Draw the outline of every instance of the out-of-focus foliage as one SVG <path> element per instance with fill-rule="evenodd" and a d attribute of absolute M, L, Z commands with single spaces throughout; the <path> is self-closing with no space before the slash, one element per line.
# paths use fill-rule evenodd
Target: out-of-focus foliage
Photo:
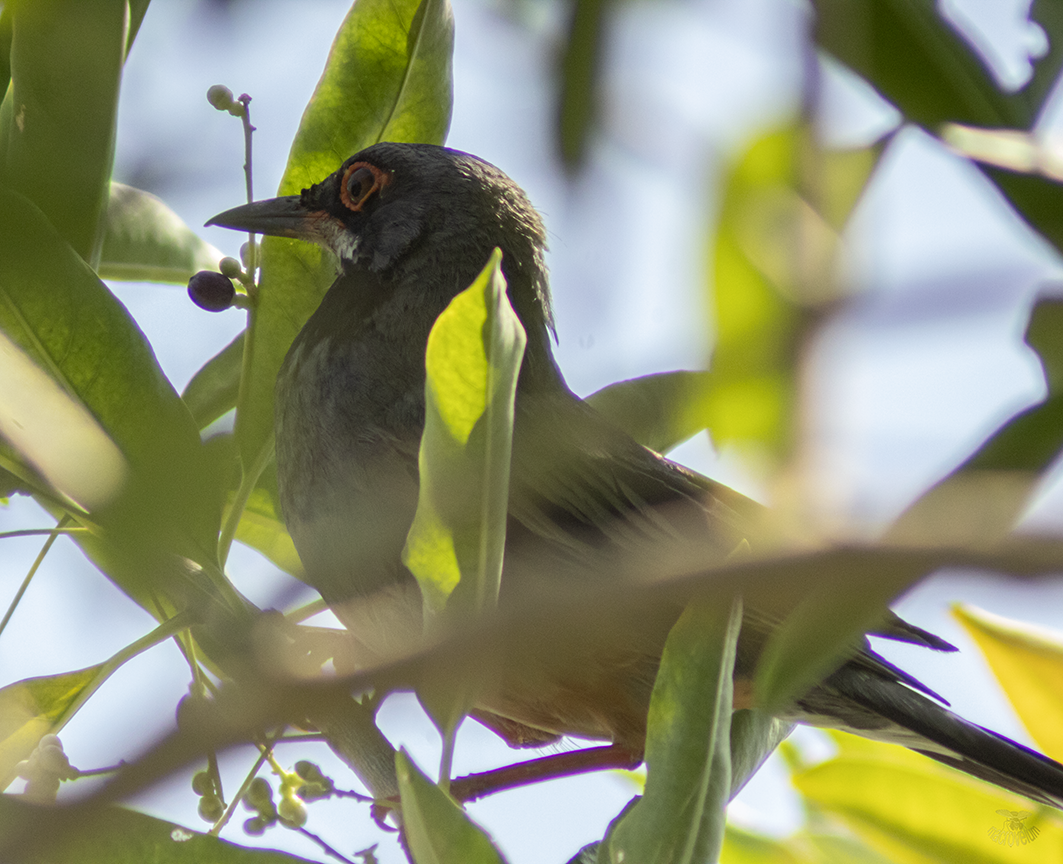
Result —
<path fill-rule="evenodd" d="M 442 788 L 426 777 L 373 726 L 374 700 L 353 701 L 349 694 L 421 679 L 449 658 L 444 726 L 455 726 L 475 685 L 460 671 L 552 637 L 533 612 L 574 630 L 577 609 L 544 607 L 495 627 L 492 617 L 381 678 L 357 677 L 334 687 L 317 679 L 325 663 L 346 670 L 342 643 L 332 634 L 263 614 L 237 592 L 224 573 L 226 543 L 234 536 L 297 576 L 302 570 L 277 508 L 271 437 L 274 379 L 287 348 L 333 278 L 333 262 L 313 246 L 268 239 L 245 333 L 204 365 L 179 397 L 160 369 L 148 342 L 100 277 L 175 280 L 216 262 L 217 254 L 150 195 L 110 181 L 122 65 L 148 7 L 146 0 L 86 3 L 16 0 L 0 9 L 0 380 L 0 492 L 26 491 L 72 530 L 87 556 L 135 602 L 165 623 L 103 665 L 14 683 L 0 690 L 0 771 L 8 780 L 43 735 L 57 731 L 111 671 L 135 653 L 175 634 L 190 666 L 191 690 L 178 713 L 180 731 L 119 771 L 113 785 L 77 804 L 47 809 L 0 797 L 0 859 L 36 861 L 296 861 L 292 856 L 246 850 L 150 817 L 109 807 L 206 753 L 208 766 L 195 780 L 203 814 L 225 824 L 213 749 L 252 739 L 269 755 L 271 737 L 289 726 L 316 727 L 379 798 L 400 796 L 415 861 L 502 861 L 501 855 Z M 698 594 L 670 636 L 650 711 L 645 793 L 580 860 L 690 861 L 720 857 L 724 862 L 1043 861 L 1063 858 L 1060 817 L 898 748 L 838 736 L 836 756 L 815 766 L 791 756 L 792 776 L 812 815 L 806 828 L 780 842 L 723 827 L 726 802 L 787 730 L 763 711 L 732 711 L 731 677 L 741 616 L 729 606 L 735 594 L 780 598 L 779 626 L 755 671 L 760 707 L 782 708 L 835 667 L 898 591 L 940 566 L 972 562 L 1026 575 L 1063 568 L 1059 546 L 1008 532 L 1063 446 L 1060 303 L 1043 299 L 1032 311 L 1025 341 L 1041 360 L 1049 390 L 1044 401 L 1007 422 L 902 518 L 882 545 L 820 552 L 775 542 L 768 558 L 751 535 L 720 568 L 690 577 L 684 598 Z M 725 167 L 709 262 L 716 339 L 711 371 L 663 374 L 613 385 L 589 401 L 648 447 L 664 452 L 702 429 L 748 455 L 770 485 L 802 457 L 807 348 L 852 294 L 839 265 L 841 236 L 889 141 L 845 152 L 821 144 L 811 97 L 798 113 L 750 141 Z M 927 0 L 817 0 L 807 49 L 824 51 L 869 83 L 911 123 L 955 143 L 958 125 L 985 127 L 997 143 L 1030 133 L 1063 66 L 1063 13 L 1049 0 L 1032 4 L 1050 48 L 1019 92 L 1002 91 L 978 55 Z M 322 178 L 353 152 L 378 140 L 443 142 L 450 121 L 453 20 L 446 0 L 359 0 L 343 23 L 292 147 L 280 192 L 288 195 Z M 602 0 L 572 0 L 558 59 L 558 148 L 570 173 L 579 171 L 602 124 L 600 78 L 615 5 Z M 1038 743 L 1060 756 L 1060 650 L 1037 635 L 969 611 L 960 613 Z M 1063 249 L 1063 195 L 1042 159 L 1003 159 L 967 150 L 1033 230 Z M 497 595 L 508 457 L 483 467 L 494 504 L 480 509 L 474 554 L 458 549 L 454 525 L 441 517 L 461 581 L 490 599 Z M 287 771 L 273 760 L 280 802 L 247 779 L 255 830 L 282 822 L 296 828 L 306 804 L 335 791 L 313 766 Z M 610 617 L 676 603 L 667 586 L 609 586 L 593 598 L 604 633 Z M 470 473 L 471 452 L 426 445 L 421 477 L 444 478 Z M 202 440 L 199 432 L 235 408 L 236 433 Z M 502 287 L 489 270 L 474 291 L 503 307 Z M 500 397 L 485 385 L 477 411 L 504 410 L 510 379 Z M 470 557 L 492 561 L 490 575 L 465 583 Z M 444 369 L 433 377 L 443 418 L 451 389 Z M 103 482 L 86 488 L 71 463 Z M 440 569 L 423 555 L 430 583 Z M 481 349 L 480 373 L 495 356 Z"/>

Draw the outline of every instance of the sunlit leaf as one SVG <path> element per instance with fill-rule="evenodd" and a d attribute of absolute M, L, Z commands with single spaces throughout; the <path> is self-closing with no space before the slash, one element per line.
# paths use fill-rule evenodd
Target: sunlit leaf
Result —
<path fill-rule="evenodd" d="M 6 788 L 14 778 L 14 770 L 17 763 L 27 758 L 36 747 L 41 737 L 57 731 L 66 712 L 75 705 L 100 672 L 102 666 L 98 665 L 73 672 L 23 680 L 0 689 L 0 790 Z"/>
<path fill-rule="evenodd" d="M 322 76 L 302 118 L 279 189 L 279 195 L 294 194 L 332 174 L 347 157 L 378 141 L 443 143 L 449 124 L 452 100 L 451 60 L 453 39 L 452 12 L 446 0 L 359 0 L 351 9 L 338 32 Z M 273 426 L 273 394 L 276 377 L 288 347 L 335 277 L 335 262 L 315 245 L 270 236 L 263 241 L 262 288 L 249 332 L 252 361 L 241 395 L 237 431 L 244 468 L 258 461 L 261 448 L 266 446 Z"/>
<path fill-rule="evenodd" d="M 470 287 L 453 299 L 431 328 L 426 351 L 425 427 L 420 446 L 418 504 L 401 559 L 419 581 L 430 628 L 435 617 L 445 614 L 451 620 L 495 607 L 500 589 L 506 527 L 515 392 L 526 336 L 506 294 L 506 282 L 501 271 L 502 252 L 496 248 L 487 265 Z M 440 687 L 426 681 L 418 689 L 418 697 L 448 741 L 472 702 L 472 691 Z"/>
<path fill-rule="evenodd" d="M 713 382 L 704 399 L 705 418 L 716 443 L 734 443 L 770 462 L 784 457 L 792 446 L 797 361 L 816 311 L 844 295 L 837 276 L 839 233 L 876 163 L 878 149 L 836 153 L 821 150 L 807 127 L 796 125 L 773 131 L 754 142 L 731 168 L 726 181 L 713 252 L 713 295 L 716 335 L 711 366 Z"/>
<path fill-rule="evenodd" d="M 403 748 L 396 755 L 396 767 L 401 795 L 403 823 L 407 841 L 415 864 L 501 864 L 504 860 L 487 835 L 474 824 L 454 800 L 422 774 Z"/>
<path fill-rule="evenodd" d="M 112 182 L 104 221 L 105 231 L 98 272 L 102 279 L 160 282 L 183 284 L 198 270 L 215 270 L 222 256 L 221 252 L 198 236 L 163 202 L 154 195 L 123 184 Z"/>
<path fill-rule="evenodd" d="M 725 808 L 731 790 L 730 736 L 735 652 L 742 618 L 742 603 L 737 599 L 729 606 L 696 600 L 689 604 L 669 635 L 651 697 L 646 745 L 647 782 L 644 795 L 609 832 L 598 857 L 603 862 L 653 861 L 662 864 L 715 861 L 723 842 Z"/>
<path fill-rule="evenodd" d="M 524 331 L 506 296 L 506 283 L 501 271 L 502 252 L 496 249 L 486 267 L 470 287 L 454 298 L 432 327 L 426 351 L 426 417 L 419 458 L 420 479 L 418 505 L 402 558 L 419 581 L 428 611 L 436 613 L 455 608 L 451 596 L 461 583 L 458 606 L 466 611 L 490 608 L 496 602 L 500 583 L 507 511 L 514 397 L 525 341 Z"/>
<path fill-rule="evenodd" d="M 114 150 L 115 121 L 122 64 L 125 57 L 128 17 L 127 0 L 102 0 L 86 4 L 72 4 L 57 0 L 11 4 L 13 35 L 11 47 L 11 86 L 0 109 L 0 183 L 30 199 L 78 254 L 95 268 L 103 239 L 102 219 L 106 205 Z"/>
<path fill-rule="evenodd" d="M 898 746 L 874 742 L 841 733 L 831 733 L 841 748 L 838 757 L 795 773 L 792 782 L 811 804 L 837 817 L 873 848 L 898 864 L 959 861 L 986 864 L 1053 861 L 1063 856 L 1063 824 L 1057 812 L 935 763 L 928 758 Z M 999 811 L 1027 812 L 1022 825 L 1038 831 L 1031 843 L 1009 842 L 1006 821 Z"/>
<path fill-rule="evenodd" d="M 1023 723 L 1042 751 L 1058 760 L 1063 759 L 1063 634 L 1045 631 L 1032 625 L 1006 619 L 970 606 L 955 606 L 952 612 L 978 645 Z"/>
<path fill-rule="evenodd" d="M 130 466 L 129 479 L 105 516 L 126 542 L 146 548 L 156 543 L 182 548 L 185 555 L 209 561 L 220 516 L 220 474 L 209 460 L 189 414 L 160 369 L 148 343 L 130 316 L 81 258 L 55 232 L 38 209 L 17 193 L 0 190 L 0 330 L 46 374 L 86 409 L 119 448 Z M 131 567 L 126 574 L 138 584 L 121 580 L 122 588 L 142 601 L 147 601 L 147 582 L 157 574 L 153 567 Z"/>

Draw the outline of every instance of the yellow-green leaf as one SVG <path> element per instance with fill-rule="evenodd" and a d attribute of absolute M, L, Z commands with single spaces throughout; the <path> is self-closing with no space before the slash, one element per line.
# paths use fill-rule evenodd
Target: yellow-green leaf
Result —
<path fill-rule="evenodd" d="M 403 749 L 396 754 L 396 769 L 401 795 L 403 822 L 407 840 L 415 864 L 504 864 L 504 859 L 486 834 L 472 822 L 459 805 L 451 797 L 422 774 Z"/>
<path fill-rule="evenodd" d="M 14 769 L 18 762 L 27 758 L 36 747 L 41 737 L 59 729 L 67 711 L 75 705 L 101 672 L 103 665 L 97 665 L 73 672 L 50 676 L 26 679 L 0 689 L 0 789 L 5 789 L 14 778 Z"/>
<path fill-rule="evenodd" d="M 491 607 L 498 596 L 504 547 L 515 390 L 526 337 L 522 326 L 509 302 L 501 269 L 501 251 L 496 249 L 486 267 L 470 287 L 454 298 L 432 327 L 426 351 L 426 418 L 419 456 L 420 481 L 418 505 L 402 557 L 422 588 L 427 612 L 440 613 L 450 602 L 450 610 L 473 611 Z M 464 587 L 456 606 L 449 600 L 460 584 Z"/>
<path fill-rule="evenodd" d="M 1043 751 L 1057 760 L 1063 759 L 1063 634 L 1047 632 L 1041 628 L 1004 618 L 973 607 L 953 606 L 953 613 L 978 645 L 1029 733 Z"/>
<path fill-rule="evenodd" d="M 645 794 L 618 822 L 605 839 L 598 860 L 615 864 L 622 862 L 651 861 L 661 864 L 687 864 L 716 860 L 723 841 L 724 813 L 731 789 L 730 736 L 735 651 L 742 618 L 742 603 L 736 598 L 729 608 L 697 599 L 689 604 L 669 635 L 651 698 L 646 747 L 647 776 Z"/>
<path fill-rule="evenodd" d="M 812 805 L 838 817 L 864 841 L 897 864 L 949 864 L 962 861 L 967 864 L 1015 864 L 1063 860 L 1063 822 L 1057 812 L 941 765 L 928 758 L 898 746 L 875 742 L 842 733 L 832 733 L 841 748 L 837 757 L 794 774 L 793 783 Z M 1019 842 L 1020 833 L 1007 831 L 1008 819 L 998 811 L 1028 814 L 1020 820 L 1027 833 L 1027 843 Z M 1034 828 L 1037 836 L 1029 839 Z"/>

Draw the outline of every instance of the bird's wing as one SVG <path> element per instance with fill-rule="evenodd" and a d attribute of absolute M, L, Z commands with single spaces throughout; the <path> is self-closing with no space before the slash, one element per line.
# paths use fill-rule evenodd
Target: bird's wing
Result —
<path fill-rule="evenodd" d="M 617 558 L 629 561 L 627 572 L 652 549 L 675 548 L 678 541 L 691 550 L 691 570 L 720 562 L 741 543 L 763 509 L 750 499 L 684 468 L 643 447 L 566 390 L 542 394 L 520 394 L 515 418 L 510 499 L 511 530 L 527 539 L 513 545 L 549 551 L 560 559 L 571 559 L 574 572 L 616 574 Z M 675 561 L 669 576 L 684 572 Z"/>

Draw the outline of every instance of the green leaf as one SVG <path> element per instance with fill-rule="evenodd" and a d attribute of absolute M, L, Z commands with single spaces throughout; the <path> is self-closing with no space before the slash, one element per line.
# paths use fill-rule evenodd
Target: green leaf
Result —
<path fill-rule="evenodd" d="M 571 16 L 565 42 L 559 56 L 559 93 L 557 139 L 563 164 L 570 171 L 578 170 L 584 162 L 587 145 L 597 120 L 600 106 L 599 83 L 603 38 L 611 8 L 609 0 L 573 0 L 569 5 Z"/>
<path fill-rule="evenodd" d="M 126 45 L 128 15 L 127 0 L 100 0 L 90 3 L 69 3 L 62 0 L 35 0 L 11 4 L 13 35 L 11 46 L 11 84 L 0 110 L 0 183 L 25 195 L 42 210 L 52 224 L 82 258 L 96 268 L 103 239 L 102 220 L 106 204 L 113 159 L 118 92 Z"/>
<path fill-rule="evenodd" d="M 1063 68 L 1063 8 L 1054 0 L 1034 0 L 1030 9 L 1030 21 L 1040 26 L 1047 37 L 1048 47 L 1046 54 L 1034 63 L 1034 71 L 1030 81 L 1020 90 L 1020 95 L 1025 101 L 1028 113 L 1034 117 L 1038 116 L 1046 100 L 1056 83 Z"/>
<path fill-rule="evenodd" d="M 500 589 L 506 528 L 515 392 L 526 339 L 525 332 L 508 299 L 501 269 L 502 252 L 496 248 L 486 266 L 470 287 L 454 298 L 432 327 L 426 349 L 425 426 L 420 445 L 418 504 L 401 558 L 420 584 L 429 628 L 437 626 L 441 618 L 451 622 L 495 607 Z M 444 771 L 449 764 L 454 733 L 475 698 L 471 688 L 454 688 L 427 680 L 418 687 L 419 700 L 445 737 Z"/>
<path fill-rule="evenodd" d="M 843 295 L 837 279 L 839 234 L 877 161 L 879 148 L 838 152 L 822 151 L 807 126 L 795 125 L 772 131 L 754 142 L 735 164 L 727 177 L 715 240 L 713 293 L 716 339 L 711 366 L 714 386 L 704 395 L 704 417 L 716 443 L 733 442 L 769 462 L 783 459 L 791 448 L 796 394 L 795 370 L 804 339 L 818 312 Z"/>
<path fill-rule="evenodd" d="M 813 0 L 816 13 L 814 37 L 819 46 L 867 80 L 908 119 L 931 130 L 948 121 L 991 127 L 1009 126 L 1026 128 L 1035 117 L 1023 99 L 1003 94 L 974 50 L 938 13 L 932 0 Z"/>
<path fill-rule="evenodd" d="M 925 574 L 925 566 L 920 563 L 905 565 L 892 560 L 871 558 L 858 575 L 846 567 L 843 560 L 834 567 L 825 566 L 816 583 L 798 603 L 781 625 L 772 630 L 760 655 L 754 679 L 755 703 L 759 709 L 770 713 L 780 711 L 837 668 L 859 645 L 864 633 L 873 629 L 885 613 L 888 603 Z"/>
<path fill-rule="evenodd" d="M 730 738 L 735 654 L 742 618 L 742 603 L 737 597 L 730 606 L 696 600 L 689 604 L 668 636 L 651 698 L 646 745 L 647 782 L 644 795 L 609 832 L 598 855 L 601 862 L 654 862 L 658 864 L 688 864 L 717 860 L 723 841 L 725 809 L 731 790 Z"/>
<path fill-rule="evenodd" d="M 347 157 L 378 141 L 443 143 L 448 129 L 452 102 L 452 72 L 453 20 L 448 0 L 357 0 L 343 23 L 332 47 L 324 73 L 304 113 L 279 190 L 280 195 L 294 194 L 332 174 Z M 262 288 L 249 331 L 251 358 L 238 409 L 237 432 L 244 469 L 256 462 L 260 450 L 268 444 L 273 425 L 273 397 L 276 375 L 291 343 L 335 277 L 335 262 L 314 245 L 270 236 L 263 241 Z"/>
<path fill-rule="evenodd" d="M 72 811 L 68 808 L 37 807 L 24 803 L 13 796 L 1 796 L 0 801 L 0 856 L 26 864 L 120 864 L 146 862 L 153 864 L 297 864 L 314 864 L 307 859 L 275 851 L 250 849 L 175 824 L 126 809 L 114 807 Z"/>
<path fill-rule="evenodd" d="M 504 860 L 487 835 L 475 825 L 453 799 L 421 773 L 403 748 L 396 755 L 396 769 L 401 793 L 402 815 L 406 838 L 415 864 L 503 864 Z"/>
<path fill-rule="evenodd" d="M 198 561 L 211 561 L 220 517 L 221 480 L 224 475 L 206 454 L 190 416 L 159 367 L 149 345 L 130 316 L 85 263 L 56 233 L 40 211 L 21 195 L 0 188 L 0 331 L 74 403 L 81 406 L 120 449 L 130 469 L 120 494 L 93 518 L 105 518 L 127 543 L 133 543 L 143 551 L 150 547 L 177 549 Z M 123 580 L 122 588 L 143 602 L 148 602 L 148 585 L 156 570 L 131 567 L 127 575 L 140 581 L 137 585 Z M 62 459 L 62 446 L 36 441 L 47 460 Z M 35 412 L 45 408 L 30 395 L 20 403 Z"/>
<path fill-rule="evenodd" d="M 1048 388 L 1048 395 L 1044 401 L 1019 413 L 992 435 L 979 449 L 948 476 L 925 493 L 900 516 L 890 530 L 890 539 L 914 542 L 985 544 L 1005 537 L 1022 514 L 1039 479 L 1063 448 L 1063 299 L 1043 298 L 1035 304 L 1024 338 L 1040 359 Z"/>
<path fill-rule="evenodd" d="M 1025 221 L 1059 250 L 1063 251 L 1063 189 L 1057 179 L 1029 173 L 1012 171 L 980 163 L 979 167 L 994 184 Z"/>
<path fill-rule="evenodd" d="M 112 181 L 105 217 L 105 234 L 98 272 L 101 278 L 118 280 L 161 282 L 183 284 L 198 270 L 216 269 L 223 254 L 210 244 L 202 240 L 163 202 L 152 194 Z"/>
<path fill-rule="evenodd" d="M 792 781 L 811 806 L 838 818 L 867 844 L 893 862 L 971 862 L 975 864 L 1011 864 L 1063 860 L 1063 822 L 1056 811 L 1030 804 L 1027 800 L 948 768 L 903 747 L 866 740 L 842 733 L 831 733 L 840 748 L 837 758 L 794 773 Z M 1003 837 L 1004 819 L 998 810 L 1028 811 L 1023 823 L 1027 829 L 1036 828 L 1038 833 L 1032 842 L 1022 843 Z"/>
<path fill-rule="evenodd" d="M 0 790 L 6 788 L 14 778 L 16 763 L 27 758 L 36 747 L 42 736 L 58 731 L 68 710 L 77 704 L 93 683 L 103 668 L 103 664 L 72 672 L 57 675 L 25 679 L 0 689 Z"/>
<path fill-rule="evenodd" d="M 472 285 L 452 300 L 431 329 L 426 350 L 426 416 L 419 457 L 420 483 L 417 509 L 403 552 L 403 561 L 419 581 L 428 611 L 438 614 L 446 608 L 457 611 L 479 611 L 493 607 L 498 597 L 505 539 L 514 402 L 516 387 L 526 336 L 506 294 L 506 283 L 501 271 L 502 253 L 498 248 Z"/>
<path fill-rule="evenodd" d="M 732 783 L 729 797 L 733 798 L 743 787 L 764 762 L 794 728 L 794 723 L 785 722 L 763 711 L 755 709 L 739 709 L 733 713 L 731 721 L 731 763 Z"/>
<path fill-rule="evenodd" d="M 180 396 L 192 415 L 198 428 L 203 429 L 235 407 L 238 396 L 243 360 L 245 331 L 242 331 L 223 349 L 200 368 L 188 383 Z"/>
<path fill-rule="evenodd" d="M 704 429 L 708 423 L 704 403 L 711 386 L 711 373 L 692 371 L 674 371 L 644 376 L 611 384 L 587 397 L 586 402 L 615 425 L 625 431 L 641 444 L 659 453 L 666 453 Z"/>

